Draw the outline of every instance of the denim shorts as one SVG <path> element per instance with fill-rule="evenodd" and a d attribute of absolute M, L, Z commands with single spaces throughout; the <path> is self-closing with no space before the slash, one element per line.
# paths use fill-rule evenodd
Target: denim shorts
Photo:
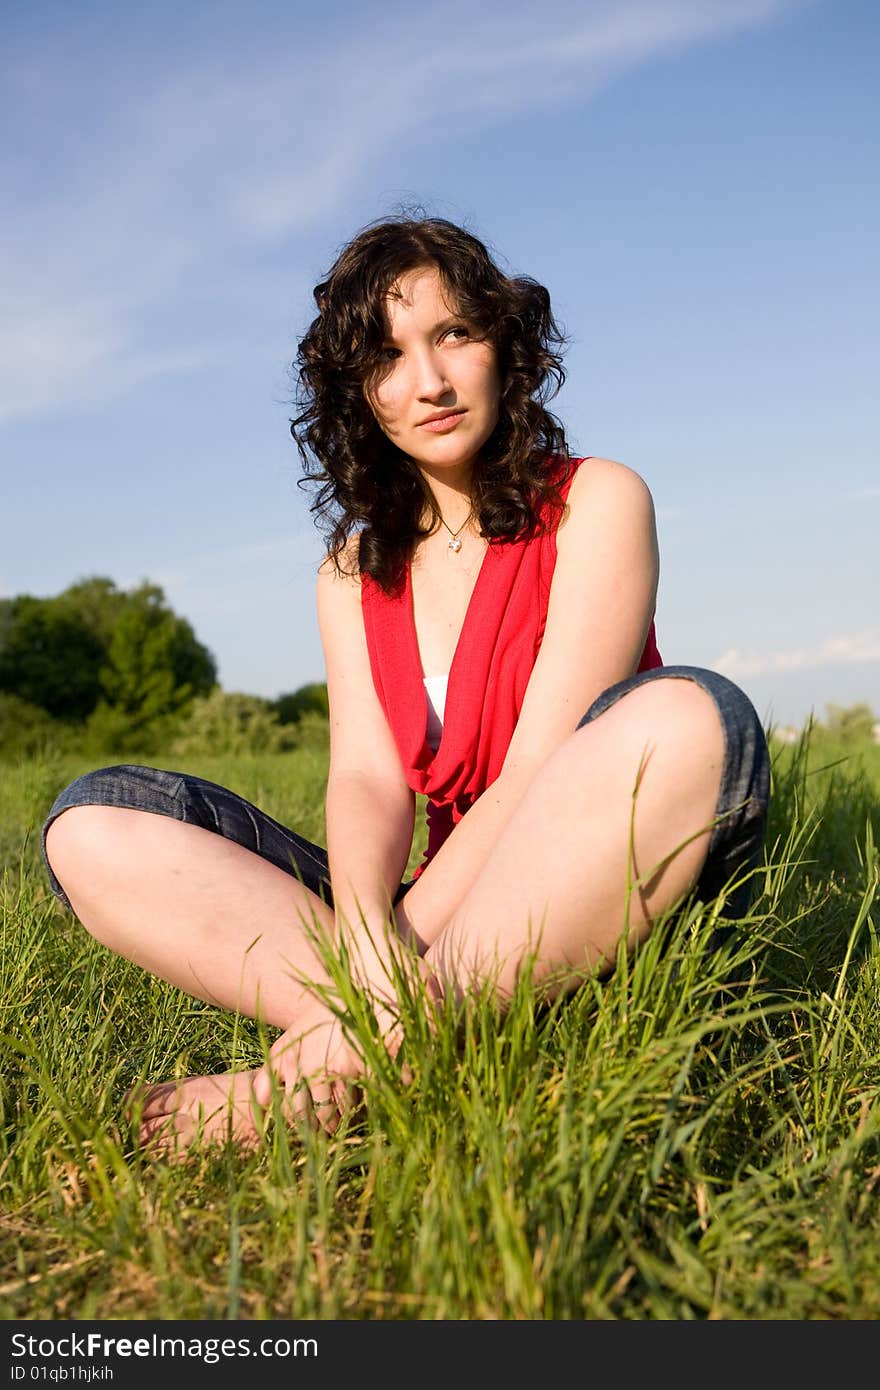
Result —
<path fill-rule="evenodd" d="M 323 848 L 308 841 L 232 791 L 194 775 L 124 763 L 92 771 L 75 780 L 60 793 L 49 812 L 42 833 L 43 854 L 53 892 L 69 908 L 71 904 L 46 858 L 45 839 L 49 826 L 64 811 L 75 806 L 100 805 L 140 810 L 162 815 L 212 831 L 248 849 L 300 880 L 305 886 L 332 905 L 327 854 Z M 705 901 L 715 897 L 728 883 L 756 865 L 764 840 L 769 793 L 769 758 L 763 730 L 753 706 L 742 691 L 722 675 L 695 667 L 671 666 L 640 673 L 605 690 L 591 706 L 577 727 L 595 720 L 630 691 L 651 680 L 677 678 L 695 681 L 714 699 L 724 733 L 725 753 L 715 827 L 696 890 Z M 728 897 L 726 916 L 739 916 L 746 910 L 751 894 L 747 877 Z M 400 885 L 397 899 L 412 885 L 410 880 Z"/>

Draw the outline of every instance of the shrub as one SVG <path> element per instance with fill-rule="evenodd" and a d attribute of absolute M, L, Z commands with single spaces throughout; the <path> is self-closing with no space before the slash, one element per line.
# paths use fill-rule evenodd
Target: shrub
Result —
<path fill-rule="evenodd" d="M 74 735 L 69 725 L 53 718 L 43 709 L 13 694 L 0 692 L 0 758 L 10 760 L 27 759 L 66 751 L 71 747 Z"/>
<path fill-rule="evenodd" d="M 228 692 L 217 689 L 207 695 L 194 700 L 172 744 L 172 751 L 177 755 L 283 752 L 292 749 L 299 741 L 296 731 L 280 723 L 270 701 L 261 697 L 239 692 Z"/>

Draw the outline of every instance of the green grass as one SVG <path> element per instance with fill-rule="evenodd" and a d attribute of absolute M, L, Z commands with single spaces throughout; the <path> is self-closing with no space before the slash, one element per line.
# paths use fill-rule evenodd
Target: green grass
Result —
<path fill-rule="evenodd" d="M 0 1316 L 7 1318 L 871 1319 L 880 1317 L 880 951 L 877 928 L 880 747 L 851 752 L 814 739 L 798 747 L 774 746 L 774 797 L 767 851 L 750 917 L 722 950 L 708 949 L 723 904 L 696 905 L 660 931 L 606 983 L 589 980 L 569 1002 L 541 1012 L 523 987 L 503 1020 L 484 998 L 429 1037 L 415 1001 L 404 999 L 408 1080 L 392 1065 L 377 1065 L 361 1113 L 333 1136 L 274 1125 L 262 1150 L 247 1156 L 230 1149 L 197 1152 L 185 1166 L 144 1161 L 122 1119 L 122 1098 L 133 1081 L 258 1063 L 267 1043 L 254 1025 L 183 997 L 95 945 L 49 894 L 37 851 L 38 825 L 58 789 L 85 767 L 69 758 L 4 767 L 0 776 L 0 848 L 3 854 L 0 1112 Z M 235 788 L 311 838 L 321 839 L 326 749 L 319 743 L 280 756 L 195 762 L 192 769 Z M 368 1036 L 358 999 L 349 997 L 351 1017 Z"/>

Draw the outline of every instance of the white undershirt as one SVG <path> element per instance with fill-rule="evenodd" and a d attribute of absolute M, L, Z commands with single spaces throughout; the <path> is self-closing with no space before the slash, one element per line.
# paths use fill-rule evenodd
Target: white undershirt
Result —
<path fill-rule="evenodd" d="M 423 677 L 426 696 L 427 714 L 426 741 L 431 749 L 436 753 L 442 735 L 448 677 L 449 674 L 428 676 Z"/>

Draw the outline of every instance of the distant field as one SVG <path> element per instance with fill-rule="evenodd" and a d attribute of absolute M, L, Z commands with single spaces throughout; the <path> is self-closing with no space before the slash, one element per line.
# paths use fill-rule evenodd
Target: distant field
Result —
<path fill-rule="evenodd" d="M 149 1163 L 134 1148 L 122 1117 L 122 1097 L 133 1081 L 258 1063 L 268 1042 L 256 1028 L 160 985 L 94 944 L 49 895 L 37 849 L 38 826 L 58 789 L 87 766 L 71 757 L 0 767 L 3 1010 L 0 1094 L 0 1316 L 7 1318 L 871 1319 L 880 1317 L 880 947 L 877 918 L 880 748 L 812 739 L 808 746 L 775 744 L 771 828 L 752 912 L 725 947 L 709 951 L 724 903 L 693 904 L 604 984 L 589 980 L 567 1004 L 536 1016 L 525 988 L 503 1020 L 482 1000 L 431 1040 L 419 1023 L 418 1001 L 403 1001 L 409 1080 L 378 1056 L 364 1111 L 334 1137 L 275 1126 L 258 1154 L 204 1151 L 183 1166 Z M 312 839 L 322 840 L 326 744 L 316 737 L 291 753 L 191 761 L 191 770 L 233 787 Z"/>

